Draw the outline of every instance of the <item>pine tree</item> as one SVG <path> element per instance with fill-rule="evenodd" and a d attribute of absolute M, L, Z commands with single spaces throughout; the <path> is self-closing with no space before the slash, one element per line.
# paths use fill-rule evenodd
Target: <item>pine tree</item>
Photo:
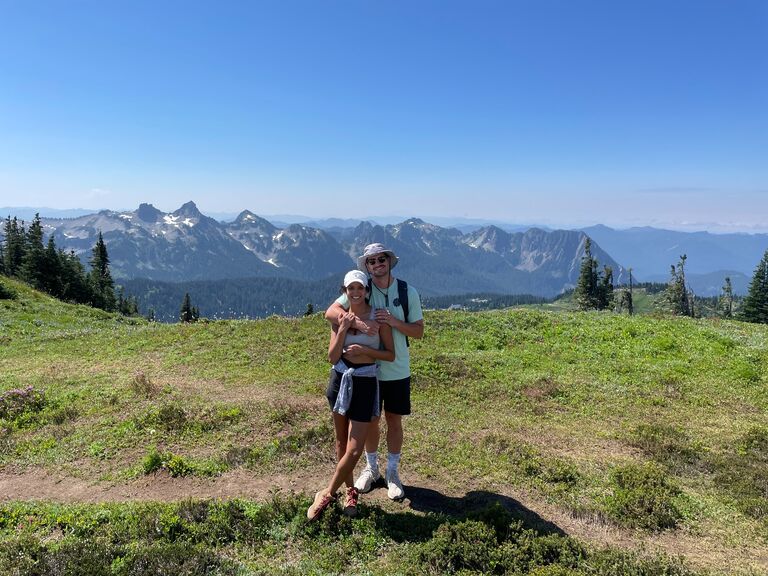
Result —
<path fill-rule="evenodd" d="M 575 300 L 580 310 L 586 310 L 595 309 L 600 310 L 611 309 L 614 303 L 613 282 L 613 272 L 609 266 L 604 266 L 603 272 L 598 272 L 598 261 L 592 257 L 591 248 L 591 240 L 588 236 L 585 241 L 584 254 L 581 265 L 579 278 L 574 293 Z"/>
<path fill-rule="evenodd" d="M 12 220 L 9 215 L 4 224 L 4 234 L 5 238 L 4 245 L 4 261 L 5 273 L 9 276 L 17 276 L 21 273 L 21 268 L 26 246 L 26 234 L 23 220 L 20 224 L 15 216 Z"/>
<path fill-rule="evenodd" d="M 77 255 L 72 251 L 65 253 L 59 250 L 59 259 L 61 266 L 62 292 L 61 298 L 66 301 L 70 301 L 76 303 L 87 304 L 93 301 L 93 297 L 91 287 L 83 265 Z"/>
<path fill-rule="evenodd" d="M 725 283 L 722 288 L 722 293 L 719 300 L 719 307 L 722 313 L 725 318 L 731 318 L 733 315 L 733 298 L 734 300 L 732 284 L 730 277 L 725 277 Z"/>
<path fill-rule="evenodd" d="M 665 292 L 665 298 L 670 311 L 675 315 L 694 316 L 693 303 L 693 294 L 686 285 L 684 268 L 687 257 L 684 253 L 680 258 L 677 268 L 673 265 L 671 267 L 670 281 Z"/>
<path fill-rule="evenodd" d="M 597 290 L 597 309 L 599 310 L 612 309 L 614 302 L 613 277 L 612 267 L 604 266 L 604 270 L 602 275 L 599 279 Z"/>
<path fill-rule="evenodd" d="M 41 220 L 38 212 L 32 222 L 26 234 L 24 253 L 22 257 L 19 275 L 22 279 L 33 287 L 39 290 L 45 290 L 45 284 L 46 271 L 45 260 L 45 248 L 43 242 L 44 235 Z"/>
<path fill-rule="evenodd" d="M 45 291 L 57 298 L 62 298 L 63 292 L 62 266 L 60 253 L 56 248 L 53 234 L 48 239 L 47 245 L 44 253 L 45 273 L 43 280 Z"/>
<path fill-rule="evenodd" d="M 588 236 L 585 241 L 584 253 L 581 264 L 579 278 L 574 293 L 575 300 L 580 310 L 589 310 L 597 307 L 597 261 L 592 257 L 591 248 L 591 240 Z"/>
<path fill-rule="evenodd" d="M 92 292 L 93 302 L 93 306 L 108 311 L 115 311 L 117 306 L 114 290 L 114 283 L 109 268 L 109 259 L 106 246 L 104 242 L 101 231 L 99 231 L 97 242 L 93 249 L 91 258 L 89 262 L 91 269 L 88 277 Z"/>
<path fill-rule="evenodd" d="M 750 284 L 747 296 L 745 298 L 742 305 L 741 317 L 748 322 L 761 323 L 768 323 L 768 249 L 757 266 Z"/>
<path fill-rule="evenodd" d="M 184 297 L 180 311 L 180 321 L 183 323 L 188 323 L 193 321 L 193 312 L 190 295 L 187 291 Z"/>
<path fill-rule="evenodd" d="M 632 316 L 634 312 L 633 301 L 633 285 L 632 268 L 628 268 L 629 276 L 629 289 L 626 300 L 626 305 L 629 315 Z"/>

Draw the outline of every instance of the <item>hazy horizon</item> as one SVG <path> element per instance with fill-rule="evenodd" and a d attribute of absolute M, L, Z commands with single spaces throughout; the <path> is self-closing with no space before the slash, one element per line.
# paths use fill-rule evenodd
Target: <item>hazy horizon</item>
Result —
<path fill-rule="evenodd" d="M 751 234 L 768 234 L 768 226 L 764 229 L 755 229 L 733 228 L 712 223 L 708 225 L 694 223 L 680 226 L 666 226 L 650 223 L 625 226 L 599 222 L 575 223 L 548 223 L 544 221 L 514 221 L 495 218 L 478 218 L 442 216 L 418 214 L 402 214 L 349 216 L 339 217 L 334 216 L 320 217 L 307 214 L 263 214 L 247 208 L 234 212 L 219 212 L 203 210 L 195 203 L 202 214 L 220 221 L 230 221 L 235 219 L 240 212 L 246 210 L 273 222 L 282 222 L 288 224 L 330 220 L 334 219 L 352 221 L 368 221 L 383 225 L 399 223 L 410 218 L 418 218 L 432 224 L 462 226 L 493 224 L 513 226 L 532 227 L 539 226 L 554 229 L 578 229 L 601 225 L 618 230 L 647 227 L 684 232 L 708 232 L 716 234 L 738 233 Z M 16 206 L 0 207 L 0 219 L 16 215 L 28 221 L 38 212 L 44 218 L 73 218 L 106 210 L 119 213 L 135 211 L 138 207 L 88 209 L 78 208 L 59 209 L 50 207 Z M 165 210 L 149 202 L 163 213 L 170 213 L 179 209 L 181 205 Z"/>

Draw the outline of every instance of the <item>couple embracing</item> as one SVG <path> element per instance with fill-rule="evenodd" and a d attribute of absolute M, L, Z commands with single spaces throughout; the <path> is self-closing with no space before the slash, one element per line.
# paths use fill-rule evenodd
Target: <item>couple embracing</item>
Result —
<path fill-rule="evenodd" d="M 327 487 L 317 492 L 306 514 L 309 520 L 316 520 L 334 499 L 340 487 L 345 483 L 344 512 L 351 517 L 357 513 L 358 494 L 370 491 L 381 478 L 378 453 L 380 416 L 382 411 L 386 422 L 387 460 L 384 476 L 389 499 L 400 500 L 405 496 L 398 471 L 403 440 L 402 416 L 410 414 L 410 368 L 408 338 L 422 338 L 424 327 L 420 298 L 416 290 L 391 274 L 398 261 L 396 254 L 378 243 L 367 245 L 358 260 L 358 269 L 345 274 L 341 296 L 326 310 L 325 317 L 332 325 L 328 357 L 333 366 L 326 395 L 332 410 L 336 442 L 337 467 Z M 353 470 L 364 451 L 367 464 L 357 480 L 353 482 Z"/>

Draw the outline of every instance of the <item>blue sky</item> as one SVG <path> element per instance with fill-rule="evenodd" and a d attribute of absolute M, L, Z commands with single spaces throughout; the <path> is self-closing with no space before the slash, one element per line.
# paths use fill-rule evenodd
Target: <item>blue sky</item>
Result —
<path fill-rule="evenodd" d="M 259 214 L 304 214 L 315 217 L 447 216 L 566 226 L 602 223 L 614 226 L 651 225 L 691 229 L 768 231 L 768 3 L 763 0 L 712 0 L 302 1 L 68 1 L 0 0 L 0 206 L 133 209 L 145 201 L 170 212 L 191 199 L 206 213 L 253 211 Z"/>

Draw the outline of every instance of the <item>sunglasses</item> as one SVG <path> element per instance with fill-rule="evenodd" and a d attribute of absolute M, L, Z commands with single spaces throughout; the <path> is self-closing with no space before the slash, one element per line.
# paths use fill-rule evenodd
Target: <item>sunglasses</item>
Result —
<path fill-rule="evenodd" d="M 388 256 L 380 256 L 376 258 L 370 258 L 365 261 L 369 265 L 373 265 L 377 263 L 377 262 L 381 264 L 382 263 L 386 262 L 388 260 Z"/>

